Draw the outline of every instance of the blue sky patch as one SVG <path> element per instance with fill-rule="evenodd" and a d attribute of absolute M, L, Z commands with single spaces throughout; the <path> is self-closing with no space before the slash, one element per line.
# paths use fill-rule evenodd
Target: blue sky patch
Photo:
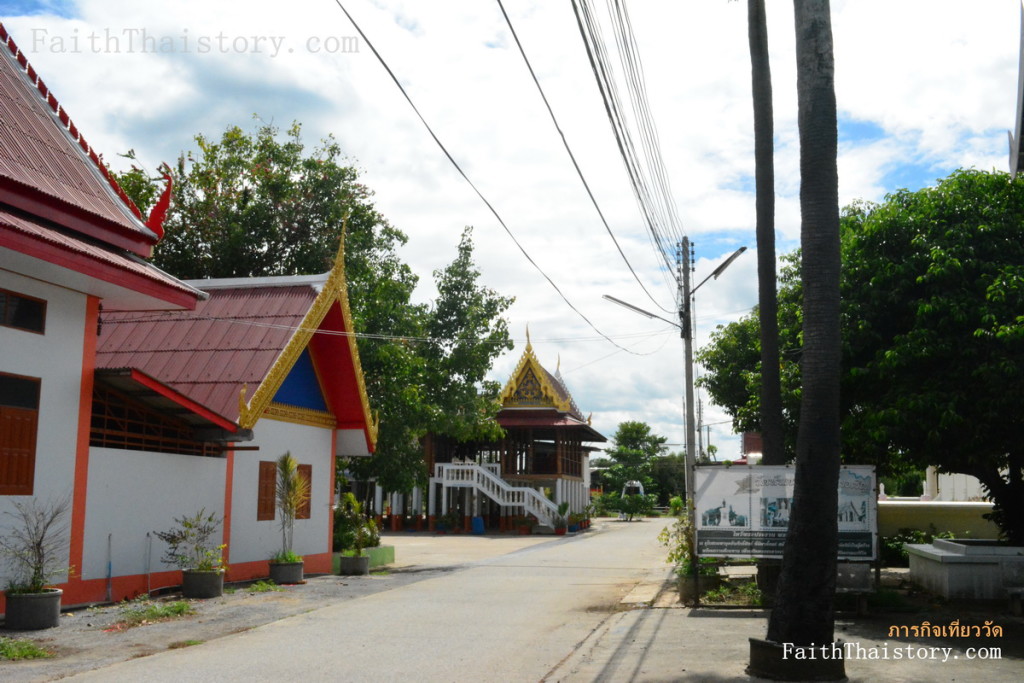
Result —
<path fill-rule="evenodd" d="M 838 139 L 840 143 L 858 143 L 871 142 L 883 139 L 885 136 L 885 132 L 883 128 L 874 122 L 853 119 L 846 117 L 840 116 L 838 120 Z"/>
<path fill-rule="evenodd" d="M 15 16 L 55 15 L 65 18 L 76 17 L 74 0 L 0 0 L 0 16 L 8 17 Z"/>

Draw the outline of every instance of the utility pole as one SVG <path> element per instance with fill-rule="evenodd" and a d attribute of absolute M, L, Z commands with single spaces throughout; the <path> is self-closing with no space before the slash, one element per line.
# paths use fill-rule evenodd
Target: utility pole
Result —
<path fill-rule="evenodd" d="M 691 249 L 688 237 L 684 237 L 678 246 L 677 259 L 678 269 L 677 278 L 679 302 L 679 316 L 681 335 L 684 343 L 685 393 L 686 451 L 685 455 L 686 477 L 686 495 L 688 506 L 692 514 L 695 489 L 696 431 L 696 424 L 694 412 L 693 341 L 691 306 Z"/>

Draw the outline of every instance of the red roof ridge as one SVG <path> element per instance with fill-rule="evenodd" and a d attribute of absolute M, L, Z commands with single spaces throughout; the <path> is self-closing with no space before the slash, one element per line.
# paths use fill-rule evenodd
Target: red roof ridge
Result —
<path fill-rule="evenodd" d="M 41 97 L 52 110 L 71 137 L 80 147 L 84 153 L 96 166 L 113 191 L 124 203 L 136 218 L 145 222 L 140 210 L 120 186 L 102 160 L 102 156 L 86 141 L 66 111 L 46 85 L 29 62 L 24 52 L 19 47 L 0 21 L 0 42 L 4 43 L 35 87 Z"/>

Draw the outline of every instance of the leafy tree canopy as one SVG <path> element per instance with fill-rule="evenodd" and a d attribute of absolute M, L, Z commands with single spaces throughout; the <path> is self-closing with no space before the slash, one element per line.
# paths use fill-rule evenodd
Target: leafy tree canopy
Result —
<path fill-rule="evenodd" d="M 932 188 L 895 192 L 878 205 L 858 203 L 843 212 L 843 455 L 850 461 L 879 463 L 884 471 L 935 465 L 942 471 L 969 474 L 980 479 L 995 503 L 994 519 L 1013 543 L 1024 544 L 1024 448 L 1019 437 L 1024 423 L 1024 317 L 1019 306 L 1024 297 L 1024 179 L 1011 180 L 1007 174 L 959 170 Z M 703 383 L 715 401 L 730 411 L 738 428 L 756 428 L 757 336 L 750 337 L 751 317 L 719 329 L 699 357 L 708 371 Z M 792 429 L 799 403 L 794 394 L 800 359 L 799 281 L 791 267 L 783 275 L 780 290 L 780 331 L 788 423 Z"/>
<path fill-rule="evenodd" d="M 607 491 L 621 491 L 623 486 L 630 481 L 639 481 L 644 485 L 645 491 L 653 492 L 654 484 L 651 474 L 653 462 L 666 451 L 666 438 L 652 433 L 650 426 L 643 422 L 635 421 L 621 422 L 612 438 L 614 446 L 605 451 L 613 462 L 610 468 L 602 473 Z"/>
<path fill-rule="evenodd" d="M 479 273 L 472 260 L 471 228 L 464 230 L 454 262 L 435 273 L 439 295 L 432 305 L 413 304 L 411 298 L 419 279 L 396 253 L 408 238 L 375 210 L 372 191 L 360 182 L 357 169 L 346 163 L 339 144 L 330 136 L 309 154 L 301 138 L 301 126 L 295 122 L 283 134 L 275 125 L 259 123 L 251 134 L 234 125 L 216 140 L 196 135 L 198 151 L 180 155 L 174 170 L 173 200 L 164 224 L 165 236 L 155 250 L 153 263 L 180 278 L 210 278 L 313 274 L 330 269 L 344 226 L 346 272 L 350 302 L 359 339 L 358 346 L 372 408 L 380 413 L 381 425 L 375 456 L 350 463 L 358 477 L 373 477 L 389 491 L 407 491 L 426 477 L 418 439 L 429 429 L 470 439 L 493 431 L 498 387 L 483 380 L 496 356 L 512 347 L 503 315 L 512 301 L 479 284 Z M 117 179 L 144 212 L 154 203 L 161 182 L 136 166 Z"/>

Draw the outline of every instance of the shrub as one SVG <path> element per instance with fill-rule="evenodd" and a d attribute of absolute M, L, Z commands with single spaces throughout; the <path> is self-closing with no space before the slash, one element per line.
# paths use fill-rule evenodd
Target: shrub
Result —
<path fill-rule="evenodd" d="M 334 526 L 333 551 L 338 552 L 358 548 L 374 547 L 380 545 L 380 535 L 375 521 L 365 517 L 362 512 L 362 505 L 350 491 L 343 495 L 340 503 L 334 508 Z"/>
<path fill-rule="evenodd" d="M 226 545 L 213 545 L 211 539 L 221 522 L 214 513 L 207 514 L 204 508 L 192 516 L 184 515 L 174 520 L 178 526 L 168 531 L 155 533 L 158 538 L 169 545 L 162 561 L 184 570 L 211 571 L 222 569 L 223 558 L 222 552 Z"/>
<path fill-rule="evenodd" d="M 909 567 L 909 555 L 903 544 L 930 544 L 934 538 L 952 538 L 956 536 L 951 532 L 938 532 L 934 525 L 930 525 L 928 531 L 910 528 L 900 528 L 894 536 L 882 536 L 880 540 L 880 553 L 883 566 L 892 567 Z"/>

